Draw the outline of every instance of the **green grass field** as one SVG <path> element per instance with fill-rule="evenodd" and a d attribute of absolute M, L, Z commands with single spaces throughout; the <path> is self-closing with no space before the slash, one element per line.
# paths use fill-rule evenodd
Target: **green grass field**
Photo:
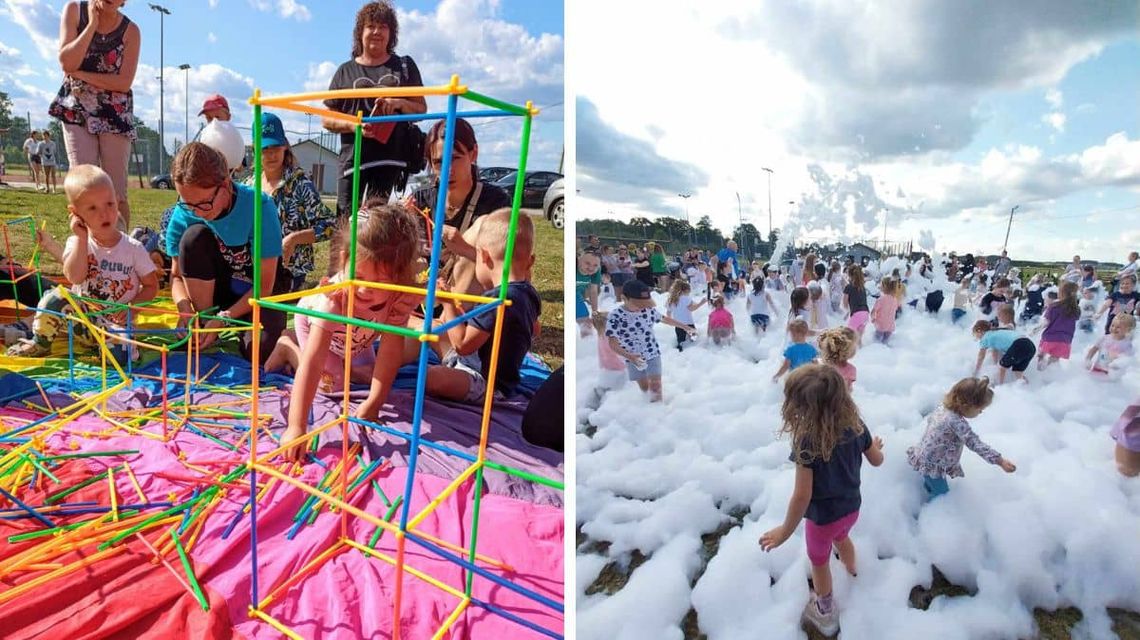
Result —
<path fill-rule="evenodd" d="M 555 229 L 544 219 L 536 218 L 536 263 L 532 280 L 542 299 L 541 330 L 533 349 L 552 369 L 561 366 L 564 357 L 563 258 L 563 231 Z M 42 194 L 29 189 L 0 188 L 0 219 L 9 221 L 31 216 L 38 225 L 46 223 L 46 230 L 63 243 L 69 233 L 65 196 L 61 194 Z M 173 190 L 132 189 L 127 193 L 132 210 L 131 226 L 147 226 L 157 229 L 164 210 L 176 201 L 176 194 Z M 19 262 L 26 264 L 33 254 L 35 240 L 28 223 L 6 224 L 4 228 L 12 256 Z M 57 276 L 62 273 L 62 266 L 49 257 L 41 260 L 42 273 Z M 319 270 L 327 262 L 328 243 L 320 243 L 315 251 Z M 0 244 L 0 253 L 9 250 Z"/>

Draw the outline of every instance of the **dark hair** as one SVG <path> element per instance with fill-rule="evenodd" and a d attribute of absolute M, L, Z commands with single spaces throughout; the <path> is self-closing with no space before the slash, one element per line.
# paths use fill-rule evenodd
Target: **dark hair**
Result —
<path fill-rule="evenodd" d="M 1060 286 L 1059 305 L 1062 313 L 1071 318 L 1076 318 L 1080 316 L 1079 304 L 1077 300 L 1078 286 L 1076 282 L 1066 281 Z"/>
<path fill-rule="evenodd" d="M 824 278 L 827 273 L 827 267 L 821 262 L 817 262 L 814 267 L 814 272 L 817 278 Z"/>
<path fill-rule="evenodd" d="M 472 126 L 465 120 L 458 117 L 455 121 L 455 127 L 453 145 L 463 152 L 469 152 L 477 146 L 477 140 Z M 424 157 L 427 165 L 431 167 L 431 155 L 436 142 L 441 142 L 445 139 L 446 129 L 446 120 L 439 120 L 429 130 L 424 141 Z M 472 167 L 472 179 L 478 182 L 478 169 L 473 162 Z"/>
<path fill-rule="evenodd" d="M 795 287 L 790 295 L 790 310 L 793 314 L 797 311 L 806 307 L 810 297 L 810 293 L 806 287 L 798 286 L 800 287 Z"/>
<path fill-rule="evenodd" d="M 362 36 L 364 28 L 369 24 L 385 24 L 389 30 L 389 38 L 387 52 L 393 54 L 397 45 L 399 28 L 395 8 L 386 0 L 366 3 L 356 14 L 351 55 L 354 59 L 363 53 Z"/>
<path fill-rule="evenodd" d="M 763 292 L 764 288 L 764 282 L 765 278 L 761 277 L 757 277 L 752 280 L 753 290 L 753 295 L 758 295 Z"/>

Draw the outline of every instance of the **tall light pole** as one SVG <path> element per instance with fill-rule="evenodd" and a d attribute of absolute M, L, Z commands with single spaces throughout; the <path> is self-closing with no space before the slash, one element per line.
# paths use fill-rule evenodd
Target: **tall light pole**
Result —
<path fill-rule="evenodd" d="M 1010 213 L 1009 220 L 1007 226 L 1007 231 L 1003 243 L 1002 252 L 1006 251 L 1014 212 L 1018 209 L 1020 205 L 1016 205 L 1011 208 Z"/>
<path fill-rule="evenodd" d="M 688 193 L 678 193 L 677 195 L 682 198 L 685 202 L 685 211 L 686 221 L 689 226 L 690 244 L 695 244 L 694 235 L 694 231 L 690 221 L 689 220 L 689 215 L 687 202 L 692 194 Z"/>
<path fill-rule="evenodd" d="M 164 70 L 164 19 L 165 15 L 170 15 L 170 11 L 164 7 L 150 2 L 149 7 L 154 10 L 160 13 L 160 119 L 159 158 L 158 156 L 159 173 L 163 172 L 163 153 L 165 149 L 164 134 L 164 78 L 163 74 Z"/>
<path fill-rule="evenodd" d="M 736 196 L 738 203 L 738 235 L 740 242 L 741 248 L 747 256 L 746 244 L 744 241 L 744 235 L 741 199 L 738 191 L 736 192 Z"/>
<path fill-rule="evenodd" d="M 184 119 L 185 123 L 183 144 L 185 145 L 189 142 L 188 137 L 188 70 L 191 68 L 189 64 L 184 63 L 177 68 L 184 71 Z"/>
<path fill-rule="evenodd" d="M 768 202 L 769 224 L 769 240 L 771 239 L 772 229 L 772 217 L 771 194 L 771 179 L 774 172 L 771 168 L 762 167 L 763 171 L 767 172 L 768 176 Z"/>

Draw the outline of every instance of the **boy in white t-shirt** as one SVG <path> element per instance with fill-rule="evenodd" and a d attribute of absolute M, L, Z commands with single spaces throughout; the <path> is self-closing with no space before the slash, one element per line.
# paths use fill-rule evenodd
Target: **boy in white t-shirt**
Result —
<path fill-rule="evenodd" d="M 63 252 L 63 273 L 72 284 L 72 293 L 78 296 L 122 303 L 138 303 L 152 300 L 159 289 L 155 267 L 142 244 L 118 230 L 118 201 L 110 178 L 101 168 L 91 165 L 78 165 L 69 171 L 64 182 L 64 190 L 67 196 L 71 235 L 67 240 Z M 60 336 L 66 338 L 65 318 L 72 310 L 58 289 L 52 289 L 41 298 L 33 324 L 33 338 L 13 345 L 8 351 L 10 356 L 41 357 L 50 354 L 52 342 Z M 127 317 L 126 311 L 97 314 L 98 308 L 86 308 L 87 317 L 101 327 L 118 332 L 125 328 Z M 125 360 L 127 351 L 122 343 L 110 346 L 117 359 Z M 92 338 L 85 328 L 77 322 L 75 335 L 86 340 Z"/>

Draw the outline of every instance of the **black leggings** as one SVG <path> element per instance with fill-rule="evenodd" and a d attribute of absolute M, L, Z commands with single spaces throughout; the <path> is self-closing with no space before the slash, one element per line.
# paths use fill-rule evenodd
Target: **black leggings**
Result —
<path fill-rule="evenodd" d="M 0 255 L 0 296 L 0 300 L 17 300 L 21 306 L 37 307 L 41 296 L 41 290 L 44 294 L 53 287 L 54 283 L 42 278 L 37 274 L 30 276 L 24 277 L 28 272 L 24 267 L 13 265 L 10 271 L 5 259 Z M 11 281 L 20 278 L 15 284 L 15 291 Z"/>
<path fill-rule="evenodd" d="M 689 338 L 689 333 L 685 329 L 674 327 L 677 340 L 677 348 L 679 351 L 683 351 L 683 345 Z M 695 325 L 690 324 L 689 327 L 695 330 Z"/>
<path fill-rule="evenodd" d="M 1008 368 L 1015 372 L 1024 372 L 1036 354 L 1036 347 L 1030 339 L 1022 337 L 1013 342 L 1000 360 L 1000 366 L 1004 368 Z"/>
<path fill-rule="evenodd" d="M 200 224 L 188 226 L 179 243 L 179 268 L 184 277 L 214 282 L 212 305 L 225 310 L 241 299 L 244 294 L 235 292 L 233 284 L 235 273 L 220 249 L 220 241 L 207 226 Z M 265 308 L 261 313 L 260 351 L 259 356 L 260 364 L 264 364 L 286 326 L 286 318 L 283 312 Z M 279 261 L 272 294 L 287 293 L 291 284 L 291 277 Z M 240 353 L 248 361 L 252 356 L 252 331 L 241 331 Z M 251 313 L 236 319 L 249 322 L 253 319 Z"/>

